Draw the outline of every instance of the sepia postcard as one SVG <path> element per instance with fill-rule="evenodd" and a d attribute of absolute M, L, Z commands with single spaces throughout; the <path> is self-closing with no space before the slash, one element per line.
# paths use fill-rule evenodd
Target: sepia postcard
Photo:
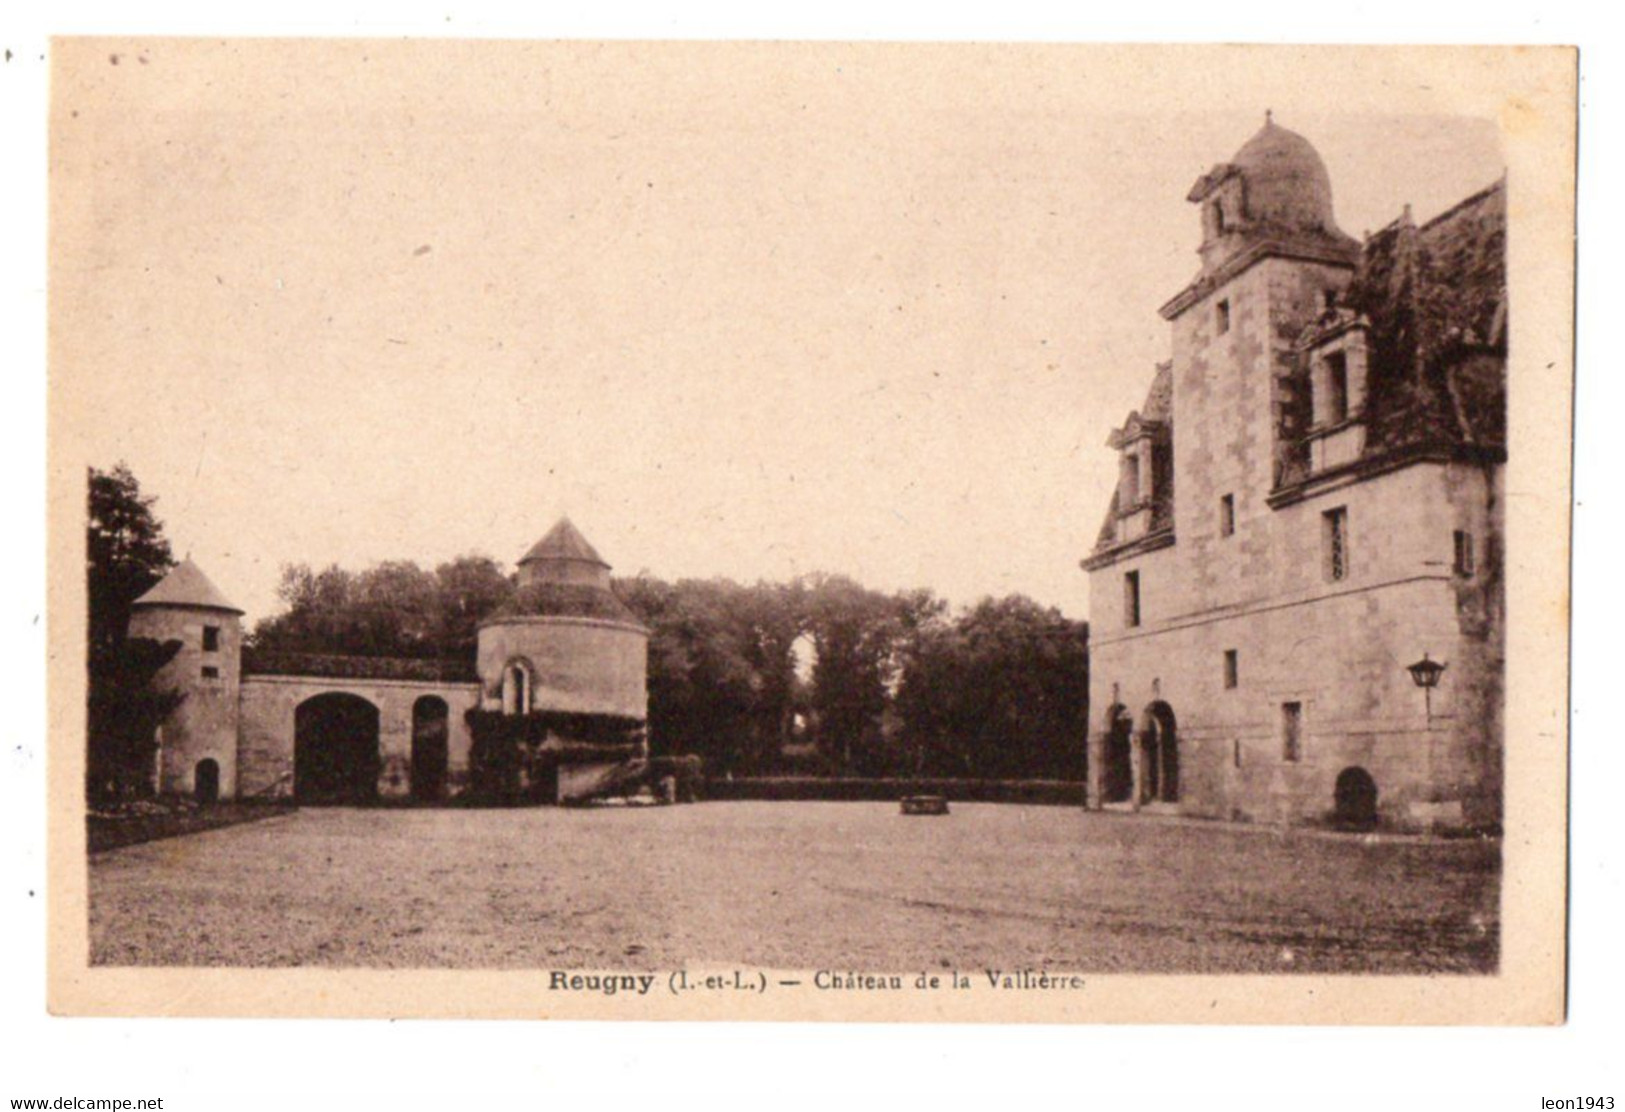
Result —
<path fill-rule="evenodd" d="M 52 44 L 49 137 L 50 1007 L 57 1014 L 1373 1024 L 1555 1024 L 1564 1018 L 1576 56 L 1568 48 L 1156 46 L 70 38 Z"/>

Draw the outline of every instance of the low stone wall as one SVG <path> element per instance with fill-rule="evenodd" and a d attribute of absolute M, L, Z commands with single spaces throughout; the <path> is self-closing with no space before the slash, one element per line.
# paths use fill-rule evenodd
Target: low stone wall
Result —
<path fill-rule="evenodd" d="M 285 798 L 295 794 L 296 712 L 300 704 L 323 694 L 349 694 L 366 700 L 379 710 L 379 761 L 378 794 L 381 799 L 410 798 L 414 704 L 426 695 L 442 699 L 447 703 L 447 798 L 458 795 L 466 783 L 471 739 L 464 715 L 478 704 L 480 685 L 425 681 L 250 674 L 242 678 L 240 729 L 237 760 L 239 798 Z"/>
<path fill-rule="evenodd" d="M 998 780 L 898 778 L 757 777 L 709 780 L 705 786 L 705 797 L 715 800 L 898 801 L 907 796 L 938 795 L 950 801 L 1022 803 L 1083 806 L 1087 790 L 1084 781 Z"/>

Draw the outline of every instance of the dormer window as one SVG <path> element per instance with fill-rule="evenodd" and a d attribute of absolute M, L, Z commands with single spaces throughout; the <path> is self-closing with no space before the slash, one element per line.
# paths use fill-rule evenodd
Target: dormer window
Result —
<path fill-rule="evenodd" d="M 1364 455 L 1366 443 L 1365 414 L 1366 407 L 1367 343 L 1365 320 L 1346 309 L 1338 309 L 1314 327 L 1299 341 L 1306 392 L 1308 428 L 1299 432 L 1296 426 L 1303 418 L 1283 422 L 1284 436 L 1304 436 L 1309 474 L 1320 474 L 1353 464 Z"/>
<path fill-rule="evenodd" d="M 1309 383 L 1312 425 L 1317 428 L 1333 427 L 1359 417 L 1364 407 L 1366 387 L 1366 341 L 1364 329 L 1357 324 L 1354 328 L 1344 327 L 1317 347 L 1309 348 Z"/>
<path fill-rule="evenodd" d="M 1125 509 L 1137 506 L 1141 500 L 1141 462 L 1137 451 L 1132 449 L 1124 454 L 1122 464 L 1122 493 L 1123 505 Z"/>

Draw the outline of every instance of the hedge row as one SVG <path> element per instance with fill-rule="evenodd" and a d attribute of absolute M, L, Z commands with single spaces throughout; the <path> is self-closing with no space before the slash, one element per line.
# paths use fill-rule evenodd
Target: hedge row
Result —
<path fill-rule="evenodd" d="M 938 779 L 930 778 L 834 778 L 798 776 L 713 779 L 706 783 L 706 798 L 714 800 L 762 800 L 895 801 L 909 795 L 941 795 L 952 801 L 1083 805 L 1087 789 L 1083 781 Z"/>

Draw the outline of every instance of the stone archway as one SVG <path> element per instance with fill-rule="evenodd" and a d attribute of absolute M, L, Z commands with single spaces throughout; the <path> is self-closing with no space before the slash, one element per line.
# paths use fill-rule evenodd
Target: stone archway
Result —
<path fill-rule="evenodd" d="M 1177 803 L 1180 797 L 1179 748 L 1176 719 L 1171 707 L 1161 700 L 1149 704 L 1144 712 L 1139 740 L 1139 803 Z"/>
<path fill-rule="evenodd" d="M 1102 803 L 1126 803 L 1132 800 L 1134 779 L 1133 764 L 1133 721 L 1128 709 L 1120 704 L 1115 704 L 1108 710 L 1105 743 L 1102 764 L 1101 799 Z"/>
<path fill-rule="evenodd" d="M 335 692 L 318 695 L 304 701 L 295 709 L 295 759 L 294 792 L 298 802 L 318 804 L 352 804 L 376 800 L 381 762 L 379 743 L 380 712 L 374 704 L 357 695 Z"/>
<path fill-rule="evenodd" d="M 444 798 L 447 777 L 449 708 L 445 700 L 437 696 L 422 696 L 413 703 L 410 779 L 412 799 L 425 802 L 435 802 Z"/>
<path fill-rule="evenodd" d="M 1351 766 L 1339 772 L 1334 789 L 1334 820 L 1341 825 L 1366 828 L 1376 825 L 1378 817 L 1378 790 L 1374 779 L 1368 771 L 1361 767 Z"/>

